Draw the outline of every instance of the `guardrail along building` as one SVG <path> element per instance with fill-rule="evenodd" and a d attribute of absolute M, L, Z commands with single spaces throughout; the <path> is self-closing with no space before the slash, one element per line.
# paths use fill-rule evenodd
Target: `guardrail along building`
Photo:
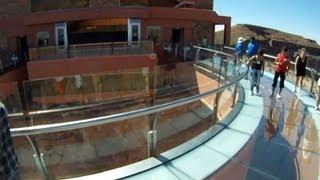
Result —
<path fill-rule="evenodd" d="M 213 42 L 214 38 L 215 25 L 225 25 L 225 34 L 224 43 L 228 44 L 230 40 L 230 17 L 219 16 L 212 10 L 213 4 L 212 0 L 111 0 L 58 0 L 54 1 L 48 0 L 1 0 L 0 5 L 0 48 L 7 49 L 11 52 L 15 52 L 24 59 L 28 53 L 28 48 L 36 48 L 52 46 L 67 47 L 74 44 L 85 44 L 115 42 L 127 42 L 129 43 L 150 40 L 156 42 L 171 42 L 175 43 L 182 42 L 189 42 L 200 43 L 203 39 L 207 39 L 208 43 Z"/>
<path fill-rule="evenodd" d="M 180 44 L 179 48 L 183 48 L 182 43 L 190 43 L 197 45 L 204 43 L 214 43 L 216 25 L 224 25 L 224 44 L 230 44 L 231 17 L 219 16 L 213 9 L 213 0 L 207 0 L 77 0 L 0 0 L 0 54 L 6 54 L 0 57 L 0 83 L 4 89 L 11 89 L 8 87 L 17 87 L 16 83 L 12 86 L 12 82 L 17 82 L 24 87 L 28 84 L 32 84 L 32 89 L 42 97 L 49 95 L 52 89 L 59 89 L 60 84 L 64 84 L 67 90 L 70 84 L 75 84 L 73 78 L 79 79 L 78 75 L 89 76 L 124 70 L 126 72 L 130 69 L 142 69 L 147 67 L 146 73 L 151 72 L 153 68 L 161 63 L 161 59 L 169 59 L 165 50 L 171 44 L 170 53 L 174 52 L 175 44 Z M 102 90 L 96 87 L 96 80 L 89 80 L 88 86 L 94 87 L 92 91 Z M 13 91 L 0 92 L 0 96 L 8 97 Z M 29 81 L 42 81 L 37 83 L 26 83 Z"/>

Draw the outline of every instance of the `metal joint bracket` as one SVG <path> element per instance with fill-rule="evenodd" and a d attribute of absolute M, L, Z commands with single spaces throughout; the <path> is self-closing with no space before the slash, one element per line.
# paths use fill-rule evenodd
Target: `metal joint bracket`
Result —
<path fill-rule="evenodd" d="M 147 135 L 148 147 L 148 157 L 154 157 L 156 156 L 157 148 L 157 130 L 150 130 Z"/>

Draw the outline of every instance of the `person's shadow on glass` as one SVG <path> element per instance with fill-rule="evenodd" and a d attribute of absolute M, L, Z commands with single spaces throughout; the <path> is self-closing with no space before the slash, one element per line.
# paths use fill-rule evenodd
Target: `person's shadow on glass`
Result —
<path fill-rule="evenodd" d="M 286 112 L 284 104 L 280 101 L 272 99 L 269 106 L 265 107 L 265 109 L 267 116 L 262 117 L 258 128 L 255 134 L 256 136 L 249 166 L 249 171 L 247 172 L 246 179 L 250 180 L 263 179 L 285 179 L 292 180 L 299 179 L 296 172 L 297 168 L 295 160 L 295 155 L 296 153 L 287 140 L 282 134 L 285 126 L 286 118 Z"/>

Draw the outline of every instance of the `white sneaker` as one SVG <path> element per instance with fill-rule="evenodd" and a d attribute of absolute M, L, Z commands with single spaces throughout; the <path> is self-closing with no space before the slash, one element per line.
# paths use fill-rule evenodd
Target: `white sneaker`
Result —
<path fill-rule="evenodd" d="M 282 98 L 280 94 L 277 94 L 276 97 L 277 99 L 281 99 Z"/>

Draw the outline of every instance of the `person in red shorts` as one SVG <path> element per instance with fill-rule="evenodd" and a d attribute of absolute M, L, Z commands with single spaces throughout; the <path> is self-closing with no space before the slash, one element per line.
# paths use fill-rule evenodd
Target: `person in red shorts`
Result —
<path fill-rule="evenodd" d="M 281 94 L 283 87 L 284 89 L 284 84 L 287 73 L 289 70 L 290 61 L 288 51 L 289 50 L 285 47 L 284 47 L 281 52 L 281 53 L 277 55 L 277 57 L 275 61 L 275 75 L 273 80 L 272 89 L 272 96 L 274 95 L 275 89 L 278 83 L 278 79 L 280 76 L 280 90 L 276 97 L 279 99 L 281 99 Z"/>

